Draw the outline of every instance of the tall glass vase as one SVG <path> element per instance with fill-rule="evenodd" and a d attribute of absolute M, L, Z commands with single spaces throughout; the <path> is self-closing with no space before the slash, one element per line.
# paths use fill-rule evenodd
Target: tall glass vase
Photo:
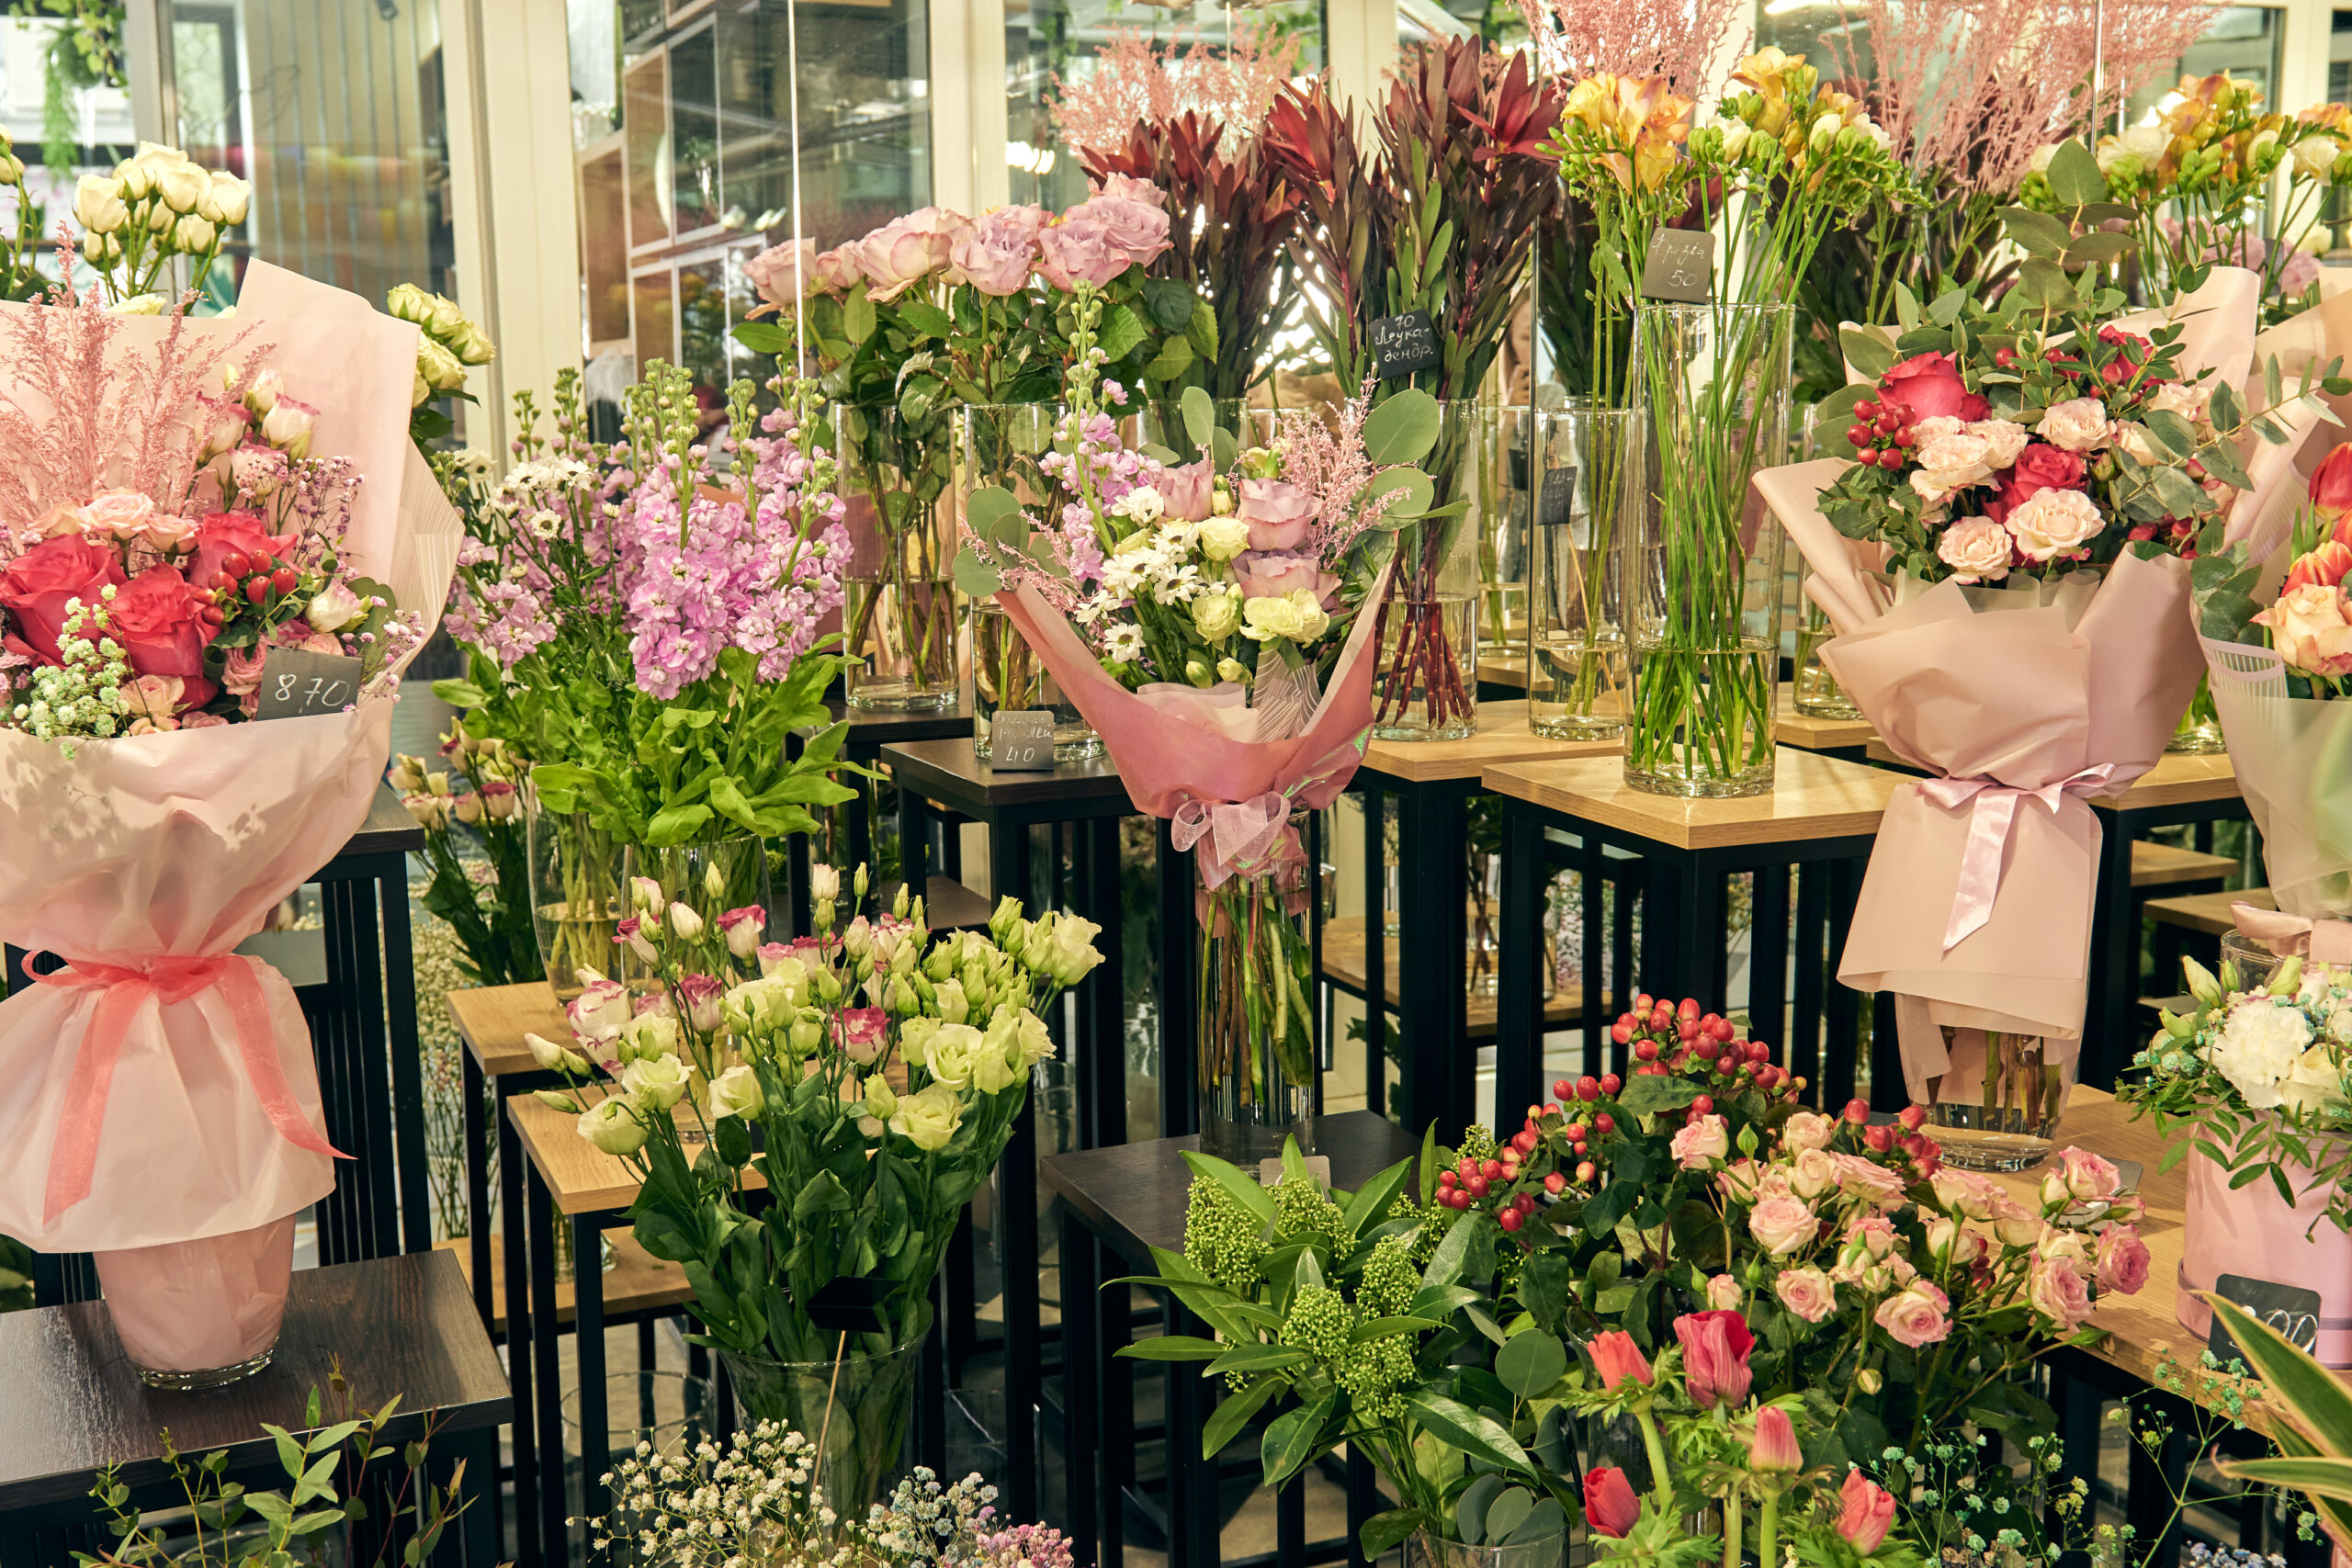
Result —
<path fill-rule="evenodd" d="M 1296 1136 L 1303 1149 L 1311 1146 L 1307 1122 L 1315 1068 L 1306 863 L 1300 837 L 1306 813 L 1294 811 L 1271 848 L 1253 861 L 1226 868 L 1230 874 L 1210 886 L 1209 839 L 1195 846 L 1196 1061 L 1202 1145 L 1205 1152 L 1245 1165 L 1280 1154 L 1285 1137 Z"/>
<path fill-rule="evenodd" d="M 1206 454 L 1193 442 L 1178 400 L 1162 400 L 1146 404 L 1141 416 L 1140 435 L 1145 446 L 1164 448 L 1178 465 L 1189 465 Z M 1270 446 L 1274 436 L 1278 418 L 1272 410 L 1251 408 L 1241 398 L 1211 400 L 1213 428 L 1233 436 L 1237 448 Z M 1227 465 L 1220 463 L 1218 472 Z"/>
<path fill-rule="evenodd" d="M 1439 440 L 1422 465 L 1433 481 L 1434 509 L 1460 503 L 1464 510 L 1437 520 L 1412 524 L 1399 531 L 1388 594 L 1378 611 L 1379 660 L 1373 691 L 1375 737 L 1388 740 L 1428 741 L 1466 739 L 1476 731 L 1483 546 L 1501 490 L 1497 415 L 1491 405 L 1464 400 L 1441 403 Z"/>
<path fill-rule="evenodd" d="M 863 1518 L 869 1505 L 882 1500 L 898 1478 L 905 1437 L 910 1424 L 922 1337 L 919 1334 L 906 1345 L 871 1354 L 843 1341 L 844 1355 L 838 1361 L 778 1362 L 732 1350 L 721 1350 L 721 1360 L 750 1422 L 784 1422 L 821 1450 L 815 1481 L 828 1501 L 843 1518 Z M 857 1341 L 879 1340 L 878 1335 L 859 1334 Z"/>
<path fill-rule="evenodd" d="M 2207 676 L 2200 681 L 2165 750 L 2176 754 L 2212 754 L 2226 750 L 2227 747 Z"/>
<path fill-rule="evenodd" d="M 1555 739 L 1603 739 L 1622 732 L 1631 683 L 1624 631 L 1619 531 L 1629 501 L 1639 488 L 1630 482 L 1637 426 L 1634 411 L 1586 405 L 1537 415 L 1527 635 L 1529 725 L 1535 733 Z"/>
<path fill-rule="evenodd" d="M 915 712 L 952 707 L 957 697 L 960 627 L 952 570 L 958 541 L 957 492 L 953 483 L 956 436 L 951 410 L 911 422 L 897 411 L 835 405 L 831 413 L 854 554 L 844 585 L 844 649 L 854 661 L 844 673 L 843 696 L 849 706 L 874 711 Z"/>
<path fill-rule="evenodd" d="M 1052 673 L 1003 610 L 993 603 L 976 603 L 971 606 L 972 709 L 975 754 L 981 761 L 992 761 L 992 732 L 1000 712 L 1045 711 L 1053 715 L 1054 758 L 1057 762 L 1083 761 L 1102 754 L 1102 741 L 1062 690 Z"/>
<path fill-rule="evenodd" d="M 529 807 L 526 849 L 534 933 L 548 982 L 560 1001 L 569 1001 L 584 988 L 576 975 L 582 966 L 610 975 L 614 966 L 613 928 L 628 912 L 622 867 L 624 848 L 582 814 L 560 814 L 540 809 L 533 794 Z"/>
<path fill-rule="evenodd" d="M 670 846 L 628 845 L 621 852 L 625 889 L 632 890 L 640 877 L 658 885 L 663 911 L 682 904 L 707 927 L 716 927 L 729 912 L 748 908 L 760 909 L 763 928 L 780 937 L 782 928 L 775 919 L 765 843 L 756 835 L 741 834 L 716 841 Z M 627 944 L 613 945 L 607 932 L 607 945 L 616 955 L 622 977 L 634 988 L 651 990 L 659 983 Z"/>
<path fill-rule="evenodd" d="M 1794 306 L 1646 304 L 1636 310 L 1635 351 L 1645 468 L 1644 493 L 1625 532 L 1625 578 L 1633 660 L 1633 707 L 1626 723 L 1626 781 L 1636 789 L 1680 796 L 1735 796 L 1767 793 L 1772 788 L 1778 667 L 1781 649 L 1783 536 L 1769 514 L 1750 515 L 1747 502 L 1752 475 L 1786 460 Z"/>

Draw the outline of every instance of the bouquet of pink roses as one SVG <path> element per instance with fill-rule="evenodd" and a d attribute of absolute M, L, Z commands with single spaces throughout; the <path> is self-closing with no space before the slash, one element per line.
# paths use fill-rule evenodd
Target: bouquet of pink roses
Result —
<path fill-rule="evenodd" d="M 0 330 L 16 347 L 0 372 L 0 605 L 10 713 L 0 731 L 0 940 L 68 962 L 0 1004 L 0 1229 L 44 1250 L 92 1250 L 125 1348 L 145 1375 L 177 1387 L 241 1374 L 266 1361 L 282 1312 L 295 1216 L 334 1186 L 307 1024 L 285 977 L 232 950 L 359 827 L 384 773 L 394 686 L 447 589 L 459 525 L 407 432 L 419 333 L 352 296 L 255 262 L 248 268 L 235 321 L 116 315 L 61 290 L 45 304 L 0 306 Z M 248 728 L 264 673 L 277 654 L 355 659 L 348 695 Z"/>

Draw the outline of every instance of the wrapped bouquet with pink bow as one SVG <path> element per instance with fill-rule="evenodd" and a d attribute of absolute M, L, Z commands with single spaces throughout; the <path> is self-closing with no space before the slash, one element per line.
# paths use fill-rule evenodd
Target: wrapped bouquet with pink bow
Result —
<path fill-rule="evenodd" d="M 1197 1071 L 1204 1145 L 1231 1158 L 1278 1154 L 1285 1133 L 1302 1134 L 1313 1066 L 1310 959 L 1304 920 L 1308 877 L 1298 814 L 1330 803 L 1351 777 L 1371 724 L 1372 621 L 1399 527 L 1426 514 L 1431 483 L 1412 465 L 1432 446 L 1439 426 L 1435 400 L 1408 389 L 1374 409 L 1361 397 L 1329 418 L 1286 412 L 1250 447 L 1216 423 L 1206 393 L 1187 391 L 1182 408 L 1188 438 L 1203 457 L 1179 467 L 1170 452 L 1129 446 L 1086 351 L 1090 297 L 1081 286 L 1078 354 L 1068 377 L 1071 407 L 1040 465 L 1057 490 L 1029 511 L 1002 488 L 970 497 L 957 580 L 975 597 L 992 594 L 1113 755 L 1137 810 L 1171 820 L 1174 843 L 1192 851 L 1198 875 Z"/>
<path fill-rule="evenodd" d="M 1934 776 L 1898 790 L 1885 812 L 1838 975 L 1849 987 L 1895 992 L 1905 1074 L 1914 1100 L 1936 1107 L 1951 1162 L 2030 1163 L 2063 1104 L 2082 1037 L 2100 828 L 2086 798 L 2120 794 L 2161 758 L 2201 670 L 2188 621 L 2191 570 L 2199 537 L 2217 519 L 2249 527 L 2292 473 L 2292 434 L 2323 415 L 2320 377 L 2284 387 L 2274 361 L 2255 375 L 2258 278 L 2222 268 L 2164 310 L 2124 315 L 2122 295 L 2100 281 L 2111 235 L 2074 236 L 2064 221 L 2012 210 L 2009 232 L 2029 254 L 2015 287 L 1990 304 L 1956 291 L 1923 309 L 1905 298 L 1902 335 L 1847 329 L 1849 361 L 1868 379 L 1841 394 L 1851 462 L 1829 459 L 1759 474 L 1755 486 L 1800 545 L 1812 573 L 1805 585 L 1838 631 L 1822 658 L 1895 753 Z"/>
<path fill-rule="evenodd" d="M 185 1388 L 229 1380 L 266 1364 L 284 1308 L 295 1217 L 335 1183 L 309 1032 L 291 986 L 270 966 L 232 951 L 357 829 L 383 777 L 396 685 L 447 592 L 460 525 L 407 433 L 420 333 L 350 295 L 255 262 L 247 270 L 236 319 L 122 316 L 62 289 L 42 303 L 0 305 L 0 941 L 66 960 L 0 1005 L 0 1230 L 45 1251 L 92 1251 L 123 1347 L 148 1382 Z"/>

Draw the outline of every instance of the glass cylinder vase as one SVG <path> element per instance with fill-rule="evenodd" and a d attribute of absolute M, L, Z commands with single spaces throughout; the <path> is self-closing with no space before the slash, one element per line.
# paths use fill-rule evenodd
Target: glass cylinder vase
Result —
<path fill-rule="evenodd" d="M 1566 1560 L 1567 1532 L 1565 1526 L 1554 1526 L 1530 1513 L 1535 1523 L 1497 1543 L 1473 1546 L 1419 1530 L 1408 1539 L 1405 1559 L 1406 1568 L 1562 1568 Z M 1556 1504 L 1545 1504 L 1554 1517 L 1560 1514 Z"/>
<path fill-rule="evenodd" d="M 1303 1150 L 1312 1148 L 1308 1122 L 1315 1067 L 1307 881 L 1301 812 L 1293 812 L 1267 848 L 1250 859 L 1223 865 L 1210 858 L 1211 838 L 1194 846 L 1198 1108 L 1203 1150 L 1246 1167 L 1280 1153 L 1285 1137 L 1296 1136 Z"/>
<path fill-rule="evenodd" d="M 1633 668 L 1633 705 L 1625 726 L 1627 784 L 1652 793 L 1685 796 L 1736 796 L 1767 793 L 1772 788 L 1779 660 L 1781 653 L 1783 536 L 1770 514 L 1749 515 L 1748 483 L 1757 471 L 1786 461 L 1794 306 L 1780 305 L 1643 304 L 1636 312 L 1635 350 L 1643 437 L 1643 493 L 1625 530 L 1624 570 Z"/>
<path fill-rule="evenodd" d="M 1439 437 L 1421 465 L 1433 482 L 1432 510 L 1460 503 L 1464 509 L 1446 517 L 1409 525 L 1399 530 L 1388 592 L 1378 612 L 1379 660 L 1373 688 L 1374 737 L 1388 740 L 1428 741 L 1467 739 L 1476 729 L 1483 545 L 1498 496 L 1497 411 L 1483 402 L 1463 400 L 1439 403 Z"/>
<path fill-rule="evenodd" d="M 624 883 L 631 907 L 623 915 L 644 912 L 636 906 L 639 878 L 659 885 L 660 910 L 665 919 L 673 907 L 683 905 L 707 928 L 715 927 L 731 911 L 756 908 L 763 930 L 781 933 L 773 900 L 765 843 L 758 836 L 743 834 L 714 841 L 669 846 L 625 845 L 622 856 Z M 611 944 L 622 978 L 635 990 L 655 990 L 661 982 L 628 943 Z M 700 1064 L 707 1077 L 716 1074 L 716 1064 Z"/>
<path fill-rule="evenodd" d="M 749 1423 L 773 1420 L 787 1424 L 820 1450 L 815 1483 L 842 1518 L 862 1518 L 870 1504 L 882 1500 L 896 1482 L 911 1412 L 922 1339 L 875 1354 L 850 1348 L 839 1361 L 780 1362 L 726 1349 L 720 1358 Z"/>
<path fill-rule="evenodd" d="M 1621 734 L 1631 690 L 1624 631 L 1619 531 L 1635 486 L 1631 483 L 1637 423 L 1633 410 L 1577 406 L 1537 415 L 1527 637 L 1529 725 L 1535 733 L 1555 739 L 1598 739 Z"/>
<path fill-rule="evenodd" d="M 1815 718 L 1852 720 L 1862 717 L 1860 710 L 1843 694 L 1836 679 L 1820 659 L 1820 646 L 1837 635 L 1821 607 L 1805 597 L 1796 637 L 1792 705 L 1798 713 Z"/>
<path fill-rule="evenodd" d="M 981 761 L 992 759 L 991 730 L 999 712 L 1046 711 L 1053 715 L 1054 756 L 1057 762 L 1086 761 L 1102 754 L 1102 742 L 1004 611 L 993 603 L 975 602 L 970 612 L 972 659 L 972 709 L 975 754 Z"/>
<path fill-rule="evenodd" d="M 534 932 L 548 982 L 560 1002 L 571 1000 L 584 988 L 576 973 L 583 967 L 610 975 L 614 966 L 613 929 L 628 912 L 623 870 L 623 846 L 581 813 L 555 813 L 539 808 L 533 795 L 528 818 L 526 850 Z"/>
<path fill-rule="evenodd" d="M 2219 753 L 2227 750 L 2226 741 L 2212 697 L 2209 677 L 2201 679 L 2166 749 L 2169 753 L 2192 755 Z"/>
<path fill-rule="evenodd" d="M 1928 1116 L 1945 1164 L 1968 1170 L 2010 1172 L 2030 1168 L 2054 1152 L 2056 1128 L 2073 1084 L 2076 1064 L 2052 1060 L 2042 1037 L 1997 1032 L 1944 1030 L 1951 1066 L 1939 1080 Z"/>
<path fill-rule="evenodd" d="M 278 1338 L 290 1281 L 297 1215 L 289 1214 L 252 1228 L 195 1240 L 97 1252 L 92 1255 L 109 1314 L 127 1359 L 141 1383 L 182 1393 L 214 1388 L 249 1377 L 268 1366 Z"/>
<path fill-rule="evenodd" d="M 960 624 L 952 566 L 959 540 L 955 475 L 956 431 L 952 411 L 942 411 L 916 422 L 896 410 L 835 405 L 831 413 L 853 558 L 844 581 L 844 651 L 852 660 L 843 676 L 843 701 L 852 707 L 881 712 L 919 712 L 952 707 L 958 697 Z"/>
<path fill-rule="evenodd" d="M 1187 466 L 1205 456 L 1222 458 L 1216 463 L 1215 472 L 1225 472 L 1231 467 L 1229 457 L 1204 452 L 1193 439 L 1179 400 L 1159 400 L 1145 405 L 1140 419 L 1140 438 L 1146 447 L 1159 447 L 1172 456 L 1161 460 Z M 1212 428 L 1232 436 L 1235 450 L 1272 446 L 1278 421 L 1273 411 L 1250 407 L 1243 399 L 1219 399 L 1210 401 Z"/>

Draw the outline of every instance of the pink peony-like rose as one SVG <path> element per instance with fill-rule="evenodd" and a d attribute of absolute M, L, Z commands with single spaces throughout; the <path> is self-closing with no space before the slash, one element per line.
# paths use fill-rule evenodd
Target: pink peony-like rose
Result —
<path fill-rule="evenodd" d="M 1809 1247 L 1819 1234 L 1820 1222 L 1806 1204 L 1794 1197 L 1768 1197 L 1759 1201 L 1747 1216 L 1750 1232 L 1774 1257 L 1790 1257 Z"/>
<path fill-rule="evenodd" d="M 1081 283 L 1099 288 L 1122 275 L 1131 264 L 1128 251 L 1113 236 L 1102 218 L 1081 205 L 1042 231 L 1038 237 L 1037 276 L 1055 288 L 1069 293 Z"/>
<path fill-rule="evenodd" d="M 1340 583 L 1336 575 L 1320 570 L 1315 558 L 1272 550 L 1252 550 L 1235 557 L 1231 564 L 1237 584 L 1241 588 L 1244 598 L 1278 598 L 1300 590 L 1312 591 L 1329 606 L 1330 596 Z"/>
<path fill-rule="evenodd" d="M 2109 1224 L 2101 1229 L 2097 1238 L 2095 1273 L 2100 1290 L 2133 1295 L 2144 1287 L 2150 1273 L 2150 1254 L 2135 1228 L 2127 1224 Z"/>
<path fill-rule="evenodd" d="M 2110 439 L 2110 423 L 2106 404 L 2100 399 L 2084 398 L 2064 400 L 2050 406 L 2035 427 L 2035 434 L 2052 445 L 2073 453 L 2086 453 L 2104 447 Z"/>
<path fill-rule="evenodd" d="M 2070 1334 L 2091 1314 L 2092 1306 L 2085 1281 L 2069 1260 L 2038 1256 L 2029 1265 L 2027 1300 L 2034 1310 L 2048 1320 L 2054 1333 Z"/>
<path fill-rule="evenodd" d="M 1104 177 L 1095 187 L 1094 196 L 1101 197 L 1134 201 L 1155 207 L 1165 207 L 1165 192 L 1149 181 L 1114 173 Z"/>
<path fill-rule="evenodd" d="M 2005 523 L 2018 549 L 2029 560 L 2039 563 L 2075 552 L 2103 530 L 2106 521 L 2090 497 L 2080 491 L 2044 489 L 2009 512 Z"/>
<path fill-rule="evenodd" d="M 1873 1321 L 1899 1343 L 1914 1348 L 1941 1342 L 1950 1334 L 1949 1299 L 1941 1290 L 1926 1280 L 1914 1280 L 1905 1290 L 1883 1300 L 1873 1314 Z"/>
<path fill-rule="evenodd" d="M 1747 1403 L 1753 1378 L 1748 1359 L 1754 1344 L 1753 1334 L 1738 1312 L 1713 1310 L 1684 1314 L 1675 1320 L 1672 1327 L 1682 1348 L 1686 1392 L 1698 1406 L 1708 1409 L 1719 1403 L 1736 1407 Z"/>
<path fill-rule="evenodd" d="M 803 238 L 797 250 L 790 243 L 763 250 L 744 264 L 745 276 L 766 305 L 783 310 L 794 310 L 804 296 L 845 294 L 862 276 L 853 246 L 844 246 L 819 254 L 813 241 Z"/>
<path fill-rule="evenodd" d="M 1316 513 L 1315 500 L 1296 486 L 1282 480 L 1245 479 L 1239 482 L 1236 515 L 1250 525 L 1251 550 L 1296 550 L 1303 542 Z"/>
<path fill-rule="evenodd" d="M 1786 1309 L 1806 1322 L 1816 1324 L 1824 1320 L 1836 1307 L 1835 1285 L 1819 1269 L 1808 1268 L 1783 1270 L 1774 1281 L 1774 1292 Z"/>
<path fill-rule="evenodd" d="M 950 252 L 950 265 L 963 280 L 983 295 L 1002 299 L 1018 293 L 1024 288 L 1039 254 L 1038 236 L 1050 218 L 1043 208 L 1035 206 L 996 208 L 984 214 L 956 238 Z"/>
<path fill-rule="evenodd" d="M 2113 1163 L 2089 1151 L 2070 1145 L 2058 1153 L 2059 1172 L 2069 1193 L 2075 1198 L 2082 1200 L 2099 1200 L 2112 1197 L 2120 1186 L 2120 1173 Z"/>
<path fill-rule="evenodd" d="M 1916 467 L 1909 479 L 1913 491 L 1931 504 L 1942 502 L 1954 491 L 1981 483 L 1991 477 L 1993 469 L 1988 460 L 1992 445 L 1983 437 L 1962 431 L 1918 444 L 1911 455 Z"/>
<path fill-rule="evenodd" d="M 262 680 L 269 648 L 266 644 L 251 649 L 232 649 L 226 652 L 221 684 L 229 694 L 242 698 L 256 692 Z"/>
<path fill-rule="evenodd" d="M 2002 581 L 2009 572 L 2013 555 L 2013 537 L 2002 525 L 1985 516 L 1961 519 L 1944 531 L 1936 547 L 1939 558 L 1952 568 L 1955 580 L 1964 583 Z"/>
<path fill-rule="evenodd" d="M 1714 1161 L 1726 1157 L 1729 1148 L 1727 1125 L 1723 1115 L 1710 1113 L 1688 1122 L 1675 1133 L 1671 1141 L 1671 1153 L 1684 1170 L 1703 1170 Z"/>
<path fill-rule="evenodd" d="M 947 209 L 933 205 L 894 220 L 856 242 L 854 254 L 861 273 L 869 284 L 869 297 L 877 303 L 891 302 L 927 277 L 947 267 L 956 240 L 970 227 L 967 220 Z"/>
<path fill-rule="evenodd" d="M 1212 515 L 1214 500 L 1214 467 L 1212 459 L 1204 457 L 1189 465 L 1164 468 L 1156 487 L 1163 501 L 1166 519 L 1188 522 L 1204 522 Z"/>
<path fill-rule="evenodd" d="M 1923 419 L 1948 416 L 1966 422 L 1983 418 L 1987 411 L 1984 397 L 1967 390 L 1956 363 L 1949 354 L 1929 351 L 1907 358 L 1883 373 L 1879 381 L 1879 402 L 1896 410 L 1909 424 Z"/>
<path fill-rule="evenodd" d="M 93 500 L 76 510 L 85 535 L 104 536 L 122 544 L 139 537 L 158 511 L 153 500 L 140 491 L 114 490 L 99 492 Z"/>
<path fill-rule="evenodd" d="M 1872 1483 L 1859 1470 L 1849 1470 L 1839 1493 L 1839 1509 L 1836 1529 L 1859 1554 L 1867 1557 L 1876 1551 L 1887 1535 L 1894 1520 L 1896 1500 L 1891 1492 Z"/>
<path fill-rule="evenodd" d="M 1081 207 L 1100 222 L 1110 243 L 1118 247 L 1131 265 L 1148 265 L 1170 248 L 1170 218 L 1156 199 L 1148 201 L 1106 193 L 1091 199 Z"/>
<path fill-rule="evenodd" d="M 108 634 L 122 647 L 130 668 L 141 673 L 179 676 L 189 680 L 189 705 L 200 706 L 209 702 L 216 688 L 204 675 L 204 651 L 219 630 L 203 615 L 215 607 L 210 595 L 195 588 L 173 567 L 160 565 L 150 569 L 119 590 L 109 610 Z"/>
<path fill-rule="evenodd" d="M 230 722 L 227 718 L 218 715 L 201 712 L 190 712 L 178 719 L 179 728 L 187 729 L 225 726 Z"/>
<path fill-rule="evenodd" d="M 2278 601 L 2252 618 L 2270 630 L 2272 645 L 2290 667 L 2308 674 L 2333 676 L 2352 674 L 2352 613 L 2344 589 L 2311 583 L 2289 589 Z M 9 603 L 4 592 L 0 593 L 0 604 Z"/>
<path fill-rule="evenodd" d="M 10 650 L 51 666 L 60 662 L 59 644 L 70 601 L 78 600 L 93 611 L 100 607 L 103 588 L 123 584 L 126 577 L 117 551 L 83 539 L 78 535 L 47 539 L 15 558 L 0 574 L 0 607 L 10 611 L 15 626 L 6 643 Z"/>

